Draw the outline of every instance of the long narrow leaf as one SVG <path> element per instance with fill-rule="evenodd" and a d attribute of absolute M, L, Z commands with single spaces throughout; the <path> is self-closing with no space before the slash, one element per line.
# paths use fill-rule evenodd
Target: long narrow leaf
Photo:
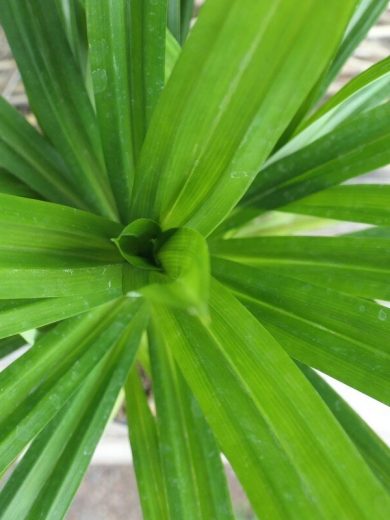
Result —
<path fill-rule="evenodd" d="M 157 412 L 157 425 L 163 473 L 165 478 L 169 508 L 170 518 L 188 518 L 188 520 L 202 520 L 206 518 L 228 520 L 233 518 L 219 451 L 213 436 L 200 411 L 196 402 L 177 368 L 167 345 L 157 339 L 152 328 L 149 332 L 150 355 Z"/>
<path fill-rule="evenodd" d="M 53 1 L 49 10 L 43 2 L 1 0 L 0 19 L 21 72 L 30 103 L 41 127 L 64 158 L 75 182 L 77 178 L 79 193 L 92 209 L 114 219 L 117 219 L 117 212 L 105 169 L 101 143 L 95 116 L 88 94 L 84 86 L 82 75 L 76 63 L 62 27 L 62 23 L 57 4 Z"/>
<path fill-rule="evenodd" d="M 380 226 L 390 226 L 390 209 L 389 205 L 390 197 L 390 185 L 356 185 L 338 186 L 316 193 L 279 209 L 290 212 L 311 215 L 325 218 L 373 224 Z"/>
<path fill-rule="evenodd" d="M 171 348 L 184 376 L 199 402 L 224 452 L 232 464 L 259 516 L 273 518 L 312 518 L 320 516 L 327 518 L 342 516 L 361 518 L 386 518 L 387 495 L 329 411 L 280 346 L 252 316 L 220 285 L 214 284 L 211 302 L 211 321 L 207 327 L 195 318 L 180 312 L 171 313 L 159 308 L 159 331 Z"/>
<path fill-rule="evenodd" d="M 273 274 L 282 274 L 358 296 L 375 299 L 390 299 L 390 287 L 388 283 L 390 275 L 390 253 L 388 241 L 379 238 L 337 237 L 272 237 L 225 240 L 218 241 L 211 244 L 215 256 L 229 258 L 236 261 L 266 269 Z"/>
<path fill-rule="evenodd" d="M 88 38 L 90 47 L 91 69 L 97 113 L 109 177 L 118 205 L 122 219 L 127 222 L 129 211 L 131 194 L 134 177 L 134 162 L 133 141 L 131 121 L 132 113 L 131 108 L 129 40 L 131 36 L 129 25 L 129 13 L 130 3 L 126 0 L 106 0 L 100 1 L 90 0 L 86 2 L 87 10 Z"/>
<path fill-rule="evenodd" d="M 42 196 L 56 202 L 71 204 L 84 209 L 88 206 L 78 194 L 66 167 L 63 161 L 54 149 L 13 107 L 0 97 L 0 166 Z"/>
<path fill-rule="evenodd" d="M 287 144 L 271 157 L 269 163 L 272 163 L 298 150 L 332 131 L 345 121 L 363 112 L 382 104 L 390 99 L 390 57 L 375 64 L 348 82 L 337 94 L 333 96 L 325 103 L 307 120 L 296 130 L 294 137 L 289 140 Z"/>
<path fill-rule="evenodd" d="M 149 123 L 157 101 L 164 86 L 165 70 L 165 47 L 167 16 L 167 0 L 161 0 L 157 2 L 153 0 L 131 0 L 130 5 L 130 42 L 131 78 L 132 114 L 134 146 L 134 154 L 137 163 Z"/>
<path fill-rule="evenodd" d="M 351 439 L 355 444 L 374 472 L 388 490 L 390 490 L 390 449 L 345 401 L 340 397 L 336 391 L 311 369 L 303 365 L 299 365 L 302 371 L 324 400 Z"/>
<path fill-rule="evenodd" d="M 147 403 L 146 396 L 141 384 L 136 367 L 131 372 L 126 384 L 126 407 L 129 432 L 135 472 L 137 477 L 137 485 L 140 497 L 143 513 L 145 520 L 169 520 L 168 507 L 164 480 L 162 472 L 156 425 L 155 420 Z"/>
<path fill-rule="evenodd" d="M 4 404 L 1 411 L 0 466 L 1 470 L 7 467 L 28 442 L 34 438 L 63 407 L 93 368 L 113 346 L 119 335 L 125 331 L 131 317 L 139 309 L 139 303 L 135 304 L 129 300 L 121 301 L 91 312 L 83 317 L 62 323 L 39 339 L 30 350 L 11 365 L 1 375 L 1 394 Z M 15 371 L 22 380 L 15 381 Z"/>
<path fill-rule="evenodd" d="M 362 113 L 348 120 L 334 130 L 308 145 L 272 164 L 260 172 L 244 200 L 244 205 L 254 206 L 264 209 L 271 209 L 282 206 L 315 192 L 321 190 L 385 165 L 390 161 L 390 130 L 388 122 L 390 115 L 390 102 Z"/>
<path fill-rule="evenodd" d="M 0 359 L 4 357 L 17 350 L 26 344 L 26 341 L 20 335 L 16 335 L 8 338 L 2 339 L 0 341 Z"/>
<path fill-rule="evenodd" d="M 311 0 L 303 0 L 298 11 L 294 0 L 279 0 L 271 6 L 265 2 L 215 0 L 206 3 L 178 61 L 162 96 L 144 146 L 136 181 L 133 217 L 148 217 L 160 221 L 164 229 L 188 224 L 204 234 L 210 233 L 226 215 L 247 189 L 291 117 L 318 78 L 338 43 L 353 8 L 354 0 L 341 3 L 333 1 L 320 4 Z M 283 41 L 278 37 L 283 30 Z"/>
<path fill-rule="evenodd" d="M 97 292 L 83 295 L 64 298 L 26 299 L 0 300 L 0 338 L 8 337 L 18 333 L 51 324 L 64 319 L 84 313 L 89 310 L 108 302 L 122 295 L 112 289 L 101 293 Z"/>
<path fill-rule="evenodd" d="M 11 517 L 24 518 L 25 516 L 50 519 L 63 518 L 87 468 L 97 443 L 109 418 L 120 389 L 124 382 L 135 355 L 145 322 L 145 313 L 139 313 L 132 317 L 124 332 L 116 338 L 113 348 L 92 371 L 68 406 L 51 421 L 36 439 L 0 494 L 1 511 Z"/>
<path fill-rule="evenodd" d="M 40 199 L 41 197 L 38 193 L 34 192 L 29 186 L 12 175 L 5 170 L 0 168 L 0 193 L 30 198 Z"/>
<path fill-rule="evenodd" d="M 389 312 L 386 308 L 364 299 L 347 295 L 326 287 L 322 287 L 281 274 L 275 275 L 266 268 L 254 267 L 218 259 L 213 261 L 213 271 L 216 276 L 234 290 L 245 304 L 280 342 L 292 357 L 324 372 L 385 403 L 390 403 L 390 390 L 388 382 L 390 367 L 390 329 L 388 323 Z"/>
<path fill-rule="evenodd" d="M 312 107 L 316 104 L 325 93 L 328 87 L 340 71 L 342 67 L 358 45 L 365 37 L 369 30 L 375 23 L 388 4 L 388 0 L 357 0 L 355 12 L 345 32 L 343 40 L 330 64 L 310 93 L 310 94 L 300 108 L 289 127 L 278 144 L 279 147 L 287 141 L 296 128 L 310 111 Z"/>

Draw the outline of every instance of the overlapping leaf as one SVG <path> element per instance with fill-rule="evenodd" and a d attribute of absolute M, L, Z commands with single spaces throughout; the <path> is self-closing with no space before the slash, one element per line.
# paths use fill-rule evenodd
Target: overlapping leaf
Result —
<path fill-rule="evenodd" d="M 124 383 L 130 367 L 134 359 L 142 331 L 145 324 L 145 314 L 139 313 L 130 317 L 129 322 L 121 332 L 117 327 L 117 336 L 112 338 L 112 346 L 91 371 L 74 396 L 44 429 L 35 440 L 14 472 L 0 495 L 0 506 L 3 515 L 7 515 L 11 518 L 37 518 L 58 519 L 64 516 L 87 468 L 97 443 L 109 418 L 120 388 Z M 101 347 L 96 343 L 95 348 Z"/>
<path fill-rule="evenodd" d="M 389 506 L 385 492 L 325 406 L 307 383 L 284 351 L 266 330 L 220 285 L 214 284 L 210 305 L 212 319 L 208 327 L 187 314 L 159 309 L 159 332 L 164 341 L 169 344 L 180 367 L 214 432 L 222 449 L 232 464 L 258 515 L 273 518 L 312 518 L 318 516 L 344 515 L 357 518 L 386 517 L 385 511 Z M 313 465 L 313 460 L 322 461 Z"/>
<path fill-rule="evenodd" d="M 111 192 L 103 158 L 102 147 L 94 112 L 79 69 L 65 35 L 57 3 L 53 2 L 49 8 L 42 2 L 1 0 L 0 19 L 21 72 L 31 106 L 44 132 L 62 155 L 72 177 L 84 199 L 94 210 L 115 219 L 117 215 L 116 205 Z"/>
<path fill-rule="evenodd" d="M 386 300 L 390 298 L 390 287 L 388 283 L 390 272 L 390 248 L 387 240 L 359 237 L 271 237 L 244 239 L 221 240 L 211 244 L 212 250 L 216 256 L 227 258 L 261 268 L 259 279 L 266 270 L 272 275 L 278 274 L 285 275 L 350 294 L 366 298 Z"/>
<path fill-rule="evenodd" d="M 389 313 L 388 309 L 362 298 L 354 297 L 327 287 L 323 287 L 282 274 L 276 274 L 264 267 L 254 267 L 216 258 L 212 263 L 213 271 L 218 278 L 230 286 L 252 312 L 280 342 L 292 357 L 308 365 L 316 368 L 344 382 L 385 403 L 390 403 L 389 373 L 390 369 L 390 330 L 388 325 Z"/>
<path fill-rule="evenodd" d="M 311 0 L 305 0 L 297 12 L 295 2 L 288 0 L 277 2 L 271 7 L 266 3 L 258 2 L 255 6 L 251 0 L 226 2 L 222 0 L 215 0 L 206 4 L 181 54 L 157 108 L 144 147 L 135 186 L 135 202 L 132 217 L 147 217 L 160 221 L 164 229 L 187 224 L 205 234 L 210 233 L 226 215 L 246 190 L 295 111 L 321 73 L 337 44 L 353 8 L 354 2 L 329 2 L 319 5 Z M 284 37 L 281 42 L 279 36 L 282 29 Z"/>

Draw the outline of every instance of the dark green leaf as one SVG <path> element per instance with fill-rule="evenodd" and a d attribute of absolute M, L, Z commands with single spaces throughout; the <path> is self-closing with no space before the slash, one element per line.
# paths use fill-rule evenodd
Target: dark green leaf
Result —
<path fill-rule="evenodd" d="M 13 53 L 20 69 L 31 107 L 41 127 L 63 157 L 66 163 L 73 180 L 77 185 L 80 194 L 92 209 L 112 218 L 117 219 L 117 212 L 105 169 L 101 143 L 95 116 L 80 70 L 75 60 L 63 29 L 57 3 L 52 2 L 49 9 L 44 2 L 1 0 L 0 20 L 5 31 Z"/>
<path fill-rule="evenodd" d="M 70 204 L 86 209 L 86 204 L 78 195 L 63 161 L 52 147 L 13 107 L 0 97 L 0 167 L 4 168 L 15 177 L 44 197 L 56 202 Z"/>
<path fill-rule="evenodd" d="M 126 406 L 129 429 L 130 441 L 133 457 L 134 467 L 137 478 L 137 485 L 140 497 L 143 513 L 145 520 L 168 520 L 168 506 L 164 481 L 162 472 L 156 422 L 147 403 L 147 399 L 135 367 L 131 372 L 126 384 Z"/>
<path fill-rule="evenodd" d="M 97 292 L 79 296 L 75 296 L 64 298 L 28 299 L 0 300 L 0 338 L 4 338 L 22 332 L 47 325 L 85 312 L 116 298 L 123 294 L 110 290 L 101 293 Z"/>
<path fill-rule="evenodd" d="M 19 358 L 0 375 L 1 389 L 0 393 L 3 404 L 0 414 L 1 427 L 0 448 L 0 471 L 7 467 L 28 442 L 36 436 L 64 406 L 94 367 L 113 347 L 118 338 L 127 329 L 131 317 L 139 310 L 139 303 L 135 303 L 128 299 L 123 299 L 113 304 L 109 304 L 90 312 L 84 316 L 63 322 L 37 340 L 33 347 L 25 354 Z"/>
<path fill-rule="evenodd" d="M 390 111 L 390 102 L 362 113 L 348 120 L 329 133 L 308 145 L 285 157 L 271 164 L 260 172 L 244 200 L 244 205 L 253 206 L 262 209 L 271 209 L 282 206 L 316 192 L 385 165 L 390 161 L 390 129 L 389 125 Z"/>

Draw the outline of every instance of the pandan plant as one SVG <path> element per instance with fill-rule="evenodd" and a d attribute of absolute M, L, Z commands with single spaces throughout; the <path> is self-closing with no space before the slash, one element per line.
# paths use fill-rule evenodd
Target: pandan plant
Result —
<path fill-rule="evenodd" d="M 21 74 L 34 120 L 31 124 L 2 98 L 0 107 L 0 351 L 4 355 L 20 348 L 29 339 L 32 345 L 0 375 L 0 469 L 5 482 L 0 498 L 1 520 L 59 520 L 65 516 L 108 421 L 124 394 L 132 453 L 145 520 L 228 520 L 234 518 L 221 460 L 231 465 L 259 519 L 381 520 L 390 518 L 390 458 L 388 448 L 317 372 L 325 373 L 385 403 L 390 403 L 390 312 L 383 303 L 390 298 L 390 186 L 344 182 L 390 163 L 390 58 L 361 73 L 329 99 L 324 93 L 388 2 L 381 0 L 208 0 L 192 25 L 192 0 L 0 0 L 0 20 Z M 315 230 L 332 222 L 337 225 L 334 236 L 315 236 Z M 366 223 L 365 229 L 353 232 L 339 222 Z"/>

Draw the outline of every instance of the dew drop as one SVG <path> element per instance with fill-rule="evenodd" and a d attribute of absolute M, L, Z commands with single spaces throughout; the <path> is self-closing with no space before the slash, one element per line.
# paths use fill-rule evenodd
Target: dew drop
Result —
<path fill-rule="evenodd" d="M 107 74 L 105 69 L 97 69 L 92 72 L 93 83 L 95 92 L 96 93 L 101 93 L 105 91 L 107 87 L 108 80 L 107 79 Z"/>
<path fill-rule="evenodd" d="M 378 314 L 378 317 L 380 321 L 386 321 L 387 319 L 387 314 L 385 310 L 383 309 L 381 309 Z"/>

